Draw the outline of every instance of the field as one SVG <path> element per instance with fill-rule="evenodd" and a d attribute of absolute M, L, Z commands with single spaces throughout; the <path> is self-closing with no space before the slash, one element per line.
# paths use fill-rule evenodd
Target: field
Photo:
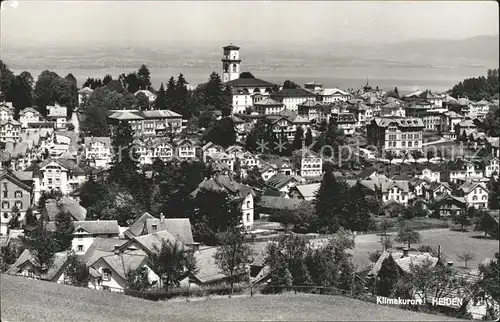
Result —
<path fill-rule="evenodd" d="M 47 282 L 30 280 L 19 277 L 1 275 L 1 314 L 3 321 L 135 321 L 143 320 L 152 321 L 215 321 L 224 320 L 228 321 L 273 320 L 357 320 L 402 320 L 413 321 L 434 320 L 457 320 L 449 317 L 418 313 L 337 296 L 302 294 L 268 295 L 189 302 L 153 302 L 113 293 L 79 288 Z"/>
<path fill-rule="evenodd" d="M 429 245 L 435 248 L 440 244 L 443 257 L 448 261 L 453 261 L 455 266 L 461 267 L 464 264 L 457 259 L 456 254 L 458 252 L 470 251 L 476 255 L 474 259 L 468 262 L 468 268 L 476 268 L 480 262 L 487 258 L 494 258 L 495 251 L 498 253 L 499 241 L 491 239 L 484 239 L 481 232 L 461 232 L 446 228 L 444 229 L 435 229 L 419 230 L 421 241 L 420 243 L 411 245 L 412 249 L 416 249 L 420 245 Z M 368 267 L 371 264 L 368 258 L 368 254 L 377 250 L 381 250 L 380 236 L 376 234 L 365 234 L 355 236 L 355 248 L 353 252 L 353 261 L 360 269 Z M 265 248 L 266 242 L 254 242 L 252 245 L 255 254 Z M 394 248 L 401 248 L 403 244 L 393 243 Z M 397 235 L 392 231 L 389 235 L 393 238 Z M 312 242 L 320 241 L 325 239 L 316 239 Z"/>

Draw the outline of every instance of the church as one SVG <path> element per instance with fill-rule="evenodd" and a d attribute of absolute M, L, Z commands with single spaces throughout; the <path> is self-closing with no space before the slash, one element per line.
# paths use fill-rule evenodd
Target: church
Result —
<path fill-rule="evenodd" d="M 254 103 L 259 101 L 270 94 L 273 90 L 277 88 L 277 85 L 255 77 L 249 72 L 245 72 L 241 73 L 240 47 L 230 44 L 230 45 L 223 47 L 222 65 L 223 69 L 222 78 L 224 85 L 228 85 L 231 87 L 233 96 L 233 114 L 244 113 L 247 108 L 251 107 Z"/>

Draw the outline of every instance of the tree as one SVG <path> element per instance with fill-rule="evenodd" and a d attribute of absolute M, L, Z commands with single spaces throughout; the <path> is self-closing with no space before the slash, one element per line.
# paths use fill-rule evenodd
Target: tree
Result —
<path fill-rule="evenodd" d="M 285 80 L 283 84 L 283 89 L 299 89 L 300 87 L 299 85 L 294 82 L 290 80 Z"/>
<path fill-rule="evenodd" d="M 399 98 L 399 92 L 397 87 L 395 87 L 394 90 L 394 92 L 396 96 L 396 98 Z"/>
<path fill-rule="evenodd" d="M 370 252 L 368 257 L 369 259 L 372 263 L 376 263 L 381 256 L 382 254 L 383 253 L 379 250 L 377 250 L 373 252 Z"/>
<path fill-rule="evenodd" d="M 488 205 L 489 209 L 495 210 L 499 209 L 500 201 L 500 188 L 499 190 L 500 184 L 500 175 L 495 181 L 495 178 L 492 178 L 489 183 L 489 190 Z"/>
<path fill-rule="evenodd" d="M 27 107 L 32 106 L 33 100 L 32 93 L 34 80 L 32 76 L 29 72 L 23 71 L 22 73 L 16 76 L 12 79 L 11 84 L 9 89 L 6 93 L 6 100 L 12 102 L 14 109 L 14 118 L 18 119 L 20 111 Z"/>
<path fill-rule="evenodd" d="M 11 220 L 9 222 L 8 228 L 11 229 L 18 229 L 21 227 L 21 223 L 19 219 L 20 215 L 19 208 L 15 205 L 14 205 L 11 210 L 12 216 Z"/>
<path fill-rule="evenodd" d="M 60 189 L 53 189 L 49 191 L 42 191 L 42 192 L 39 199 L 37 204 L 39 209 L 43 209 L 47 200 L 52 199 L 50 200 L 55 200 L 56 202 L 62 199 L 63 195 Z"/>
<path fill-rule="evenodd" d="M 176 82 L 173 76 L 171 76 L 166 86 L 165 97 L 165 104 L 166 108 L 178 113 L 181 112 L 177 109 L 176 100 L 177 100 L 176 95 Z"/>
<path fill-rule="evenodd" d="M 38 108 L 40 113 L 45 117 L 47 116 L 47 111 L 46 106 L 49 105 L 54 104 L 54 98 L 58 98 L 54 94 L 54 88 L 53 86 L 55 81 L 60 78 L 56 73 L 48 70 L 43 70 L 38 77 L 33 90 L 34 103 Z"/>
<path fill-rule="evenodd" d="M 65 270 L 65 276 L 68 278 L 71 285 L 81 287 L 88 287 L 89 277 L 90 277 L 89 273 L 89 269 L 76 255 L 72 254 L 68 257 L 68 262 L 67 266 Z"/>
<path fill-rule="evenodd" d="M 485 263 L 480 264 L 478 268 L 481 277 L 479 281 L 472 286 L 473 294 L 473 298 L 477 301 L 485 301 L 487 305 L 489 313 L 493 310 L 491 310 L 496 304 L 492 301 L 488 299 L 489 295 L 496 303 L 500 302 L 500 263 L 499 252 L 495 253 L 495 258 Z"/>
<path fill-rule="evenodd" d="M 298 150 L 302 149 L 303 142 L 304 138 L 304 133 L 302 127 L 299 126 L 296 131 L 294 137 L 292 145 L 293 149 L 294 150 Z"/>
<path fill-rule="evenodd" d="M 26 234 L 21 239 L 26 248 L 28 249 L 35 260 L 35 264 L 41 274 L 42 274 L 52 267 L 55 253 L 58 247 L 57 242 L 53 238 L 53 233 L 46 230 L 46 223 L 43 219 L 37 223 L 36 228 Z"/>
<path fill-rule="evenodd" d="M 429 151 L 426 151 L 426 155 L 427 163 L 429 163 L 431 159 L 435 157 L 436 155 L 435 151 L 431 150 L 427 150 Z"/>
<path fill-rule="evenodd" d="M 385 258 L 382 263 L 380 269 L 376 278 L 378 280 L 375 282 L 376 294 L 378 295 L 388 297 L 392 294 L 397 283 L 400 277 L 400 269 L 391 254 Z"/>
<path fill-rule="evenodd" d="M 166 94 L 163 83 L 161 83 L 161 85 L 157 93 L 157 95 L 154 104 L 156 110 L 162 110 L 167 109 L 167 99 Z"/>
<path fill-rule="evenodd" d="M 37 219 L 33 212 L 33 208 L 30 207 L 26 212 L 25 217 L 25 226 L 30 227 L 36 224 Z"/>
<path fill-rule="evenodd" d="M 420 234 L 416 231 L 415 231 L 410 227 L 406 225 L 403 224 L 399 229 L 398 234 L 395 239 L 396 242 L 405 243 L 406 243 L 409 250 L 411 249 L 411 244 L 414 243 L 419 243 L 420 241 Z"/>
<path fill-rule="evenodd" d="M 394 152 L 390 150 L 386 151 L 385 152 L 385 158 L 389 161 L 389 165 L 391 165 L 392 161 L 396 156 Z"/>
<path fill-rule="evenodd" d="M 155 273 L 161 277 L 166 292 L 171 288 L 179 286 L 182 279 L 189 273 L 196 274 L 197 269 L 196 266 L 196 260 L 192 251 L 185 249 L 182 245 L 176 242 L 175 245 L 169 241 L 163 240 L 160 249 L 157 245 L 153 245 L 153 252 L 148 257 L 151 264 L 151 268 Z"/>
<path fill-rule="evenodd" d="M 236 133 L 235 129 L 234 124 L 231 118 L 226 117 L 221 119 L 217 121 L 205 132 L 203 136 L 203 140 L 207 142 L 212 142 L 226 148 L 231 145 L 233 145 L 236 141 Z"/>
<path fill-rule="evenodd" d="M 132 149 L 133 139 L 133 131 L 131 125 L 125 121 L 120 121 L 116 127 L 112 137 L 112 143 L 115 153 L 113 157 L 112 164 L 110 171 L 110 177 L 111 181 L 114 181 L 127 187 L 135 187 L 138 182 L 138 154 Z"/>
<path fill-rule="evenodd" d="M 211 109 L 220 110 L 227 105 L 227 101 L 225 98 L 226 94 L 222 82 L 218 73 L 212 72 L 207 83 L 205 85 L 204 89 L 205 105 Z"/>
<path fill-rule="evenodd" d="M 421 151 L 417 150 L 414 150 L 410 152 L 410 154 L 412 157 L 414 161 L 415 166 L 417 164 L 419 159 L 423 157 L 423 153 Z"/>
<path fill-rule="evenodd" d="M 466 211 L 461 211 L 457 212 L 452 215 L 452 219 L 455 224 L 457 224 L 461 225 L 461 230 L 464 231 L 466 226 L 470 225 L 471 221 L 469 216 L 476 210 L 471 210 L 470 208 Z"/>
<path fill-rule="evenodd" d="M 188 102 L 189 93 L 187 87 L 188 82 L 184 78 L 183 74 L 179 74 L 178 78 L 175 84 L 175 108 L 172 110 L 180 114 L 185 118 L 190 118 L 190 112 L 187 106 Z M 169 92 L 170 80 L 167 86 L 167 95 Z"/>
<path fill-rule="evenodd" d="M 407 151 L 403 151 L 401 155 L 402 160 L 401 163 L 401 164 L 405 164 L 404 163 L 408 158 L 409 155 Z"/>
<path fill-rule="evenodd" d="M 10 88 L 11 87 L 15 77 L 13 72 L 9 69 L 8 65 L 6 64 L 1 60 L 0 61 L 0 87 L 1 95 L 4 97 L 0 97 L 0 99 L 5 99 L 5 95 L 9 92 Z"/>
<path fill-rule="evenodd" d="M 460 260 L 464 262 L 464 267 L 467 268 L 467 266 L 468 262 L 475 259 L 476 257 L 477 256 L 473 253 L 469 251 L 462 251 L 464 252 L 456 253 L 456 257 Z"/>
<path fill-rule="evenodd" d="M 106 74 L 103 79 L 102 82 L 104 86 L 107 86 L 113 79 L 111 75 L 110 74 Z"/>
<path fill-rule="evenodd" d="M 285 233 L 288 233 L 289 230 L 294 224 L 297 220 L 298 219 L 296 213 L 291 209 L 281 209 L 273 211 L 268 220 L 271 222 L 277 222 L 281 224 L 285 230 Z"/>
<path fill-rule="evenodd" d="M 231 287 L 231 294 L 233 293 L 234 283 L 241 279 L 243 275 L 247 272 L 247 267 L 250 262 L 251 249 L 246 242 L 245 237 L 241 229 L 235 226 L 231 226 L 226 232 L 218 233 L 218 243 L 217 250 L 214 256 L 216 265 L 227 275 L 228 274 Z"/>
<path fill-rule="evenodd" d="M 137 107 L 140 111 L 149 110 L 149 98 L 143 92 L 140 92 L 136 95 Z"/>
<path fill-rule="evenodd" d="M 149 70 L 146 65 L 142 64 L 139 69 L 137 73 L 137 78 L 139 81 L 140 87 L 141 89 L 146 90 L 150 88 L 151 84 L 150 78 L 150 74 Z"/>
<path fill-rule="evenodd" d="M 53 237 L 56 244 L 56 252 L 66 251 L 71 248 L 72 244 L 74 228 L 72 216 L 69 212 L 64 212 L 61 207 L 55 218 L 55 223 L 56 229 Z"/>
<path fill-rule="evenodd" d="M 128 270 L 126 274 L 126 285 L 127 289 L 141 292 L 146 290 L 151 285 L 148 278 L 148 273 L 145 267 L 140 267 L 134 270 Z"/>
<path fill-rule="evenodd" d="M 313 141 L 312 133 L 311 128 L 308 127 L 305 138 L 305 144 L 307 147 L 311 146 L 311 145 Z"/>

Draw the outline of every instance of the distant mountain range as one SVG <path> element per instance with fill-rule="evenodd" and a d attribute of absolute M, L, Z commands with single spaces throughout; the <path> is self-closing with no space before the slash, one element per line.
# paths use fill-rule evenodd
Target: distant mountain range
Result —
<path fill-rule="evenodd" d="M 379 44 L 371 42 L 364 44 L 315 42 L 295 44 L 275 43 L 271 44 L 235 42 L 241 49 L 241 57 L 246 68 L 252 69 L 316 67 L 327 66 L 332 67 L 355 66 L 400 67 L 429 68 L 436 67 L 459 68 L 466 67 L 495 68 L 499 67 L 499 35 L 492 35 L 456 40 L 428 39 Z M 225 43 L 205 42 L 201 43 L 177 42 L 172 44 L 129 46 L 108 45 L 48 46 L 41 44 L 21 45 L 3 44 L 1 55 L 4 62 L 14 69 L 35 69 L 68 68 L 72 69 L 119 68 L 136 68 L 144 63 L 151 67 L 208 67 L 219 68 L 222 48 Z"/>

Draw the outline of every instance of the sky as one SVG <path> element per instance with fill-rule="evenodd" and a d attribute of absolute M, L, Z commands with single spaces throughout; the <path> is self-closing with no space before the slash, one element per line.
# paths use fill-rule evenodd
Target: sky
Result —
<path fill-rule="evenodd" d="M 369 1 L 363 2 L 321 1 L 187 1 L 183 2 L 167 1 L 22 1 L 3 1 L 1 13 L 1 37 L 3 45 L 35 42 L 54 46 L 91 43 L 165 44 L 184 41 L 205 42 L 223 42 L 300 43 L 315 41 L 342 42 L 392 42 L 432 38 L 457 39 L 483 35 L 498 34 L 499 18 L 499 7 L 497 1 L 434 1 L 430 2 L 420 1 Z"/>

